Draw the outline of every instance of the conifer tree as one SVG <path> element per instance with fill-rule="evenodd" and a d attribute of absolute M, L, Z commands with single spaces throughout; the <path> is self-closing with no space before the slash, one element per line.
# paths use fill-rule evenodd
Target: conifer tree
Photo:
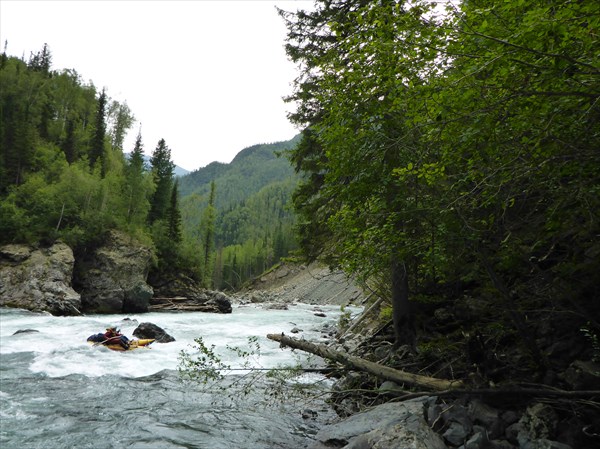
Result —
<path fill-rule="evenodd" d="M 215 203 L 215 182 L 212 180 L 209 202 L 204 212 L 200 225 L 202 242 L 204 257 L 204 272 L 202 278 L 206 287 L 210 287 L 212 280 L 211 271 L 212 267 L 211 260 L 211 255 L 214 244 L 216 214 Z"/>
<path fill-rule="evenodd" d="M 28 63 L 28 67 L 30 70 L 40 72 L 49 77 L 50 72 L 52 56 L 47 43 L 45 43 L 41 51 L 40 51 L 35 54 L 31 53 L 30 59 Z"/>
<path fill-rule="evenodd" d="M 167 223 L 168 225 L 167 234 L 169 238 L 173 244 L 178 244 L 182 241 L 181 220 L 181 215 L 178 204 L 178 184 L 177 179 L 173 185 L 169 207 L 167 211 Z"/>
<path fill-rule="evenodd" d="M 95 126 L 90 150 L 89 159 L 90 168 L 93 170 L 98 160 L 104 166 L 105 153 L 105 148 L 104 148 L 106 132 L 106 125 L 105 120 L 107 101 L 107 95 L 105 89 L 103 89 L 98 99 L 97 106 Z M 101 173 L 104 178 L 105 172 L 104 168 L 102 165 Z"/>
<path fill-rule="evenodd" d="M 71 164 L 76 160 L 76 147 L 75 128 L 75 124 L 73 119 L 68 119 L 66 127 L 66 136 L 62 144 L 62 149 L 65 155 L 65 157 L 68 163 Z"/>
<path fill-rule="evenodd" d="M 171 151 L 166 144 L 164 139 L 160 139 L 157 146 L 154 151 L 151 158 L 152 173 L 156 188 L 151 200 L 151 205 L 148 220 L 151 224 L 160 219 L 166 218 L 172 189 L 174 169 L 174 164 L 171 160 Z"/>
<path fill-rule="evenodd" d="M 142 221 L 147 217 L 137 217 L 143 211 L 144 216 L 148 208 L 142 208 L 141 205 L 146 204 L 146 190 L 144 187 L 144 175 L 145 171 L 141 129 L 136 138 L 134 148 L 130 155 L 127 166 L 127 182 L 129 190 L 128 194 L 129 198 L 127 216 L 127 223 Z"/>

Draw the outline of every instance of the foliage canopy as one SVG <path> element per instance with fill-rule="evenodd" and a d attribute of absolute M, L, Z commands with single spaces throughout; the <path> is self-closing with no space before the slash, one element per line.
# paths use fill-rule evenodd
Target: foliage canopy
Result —
<path fill-rule="evenodd" d="M 305 129 L 302 143 L 289 155 L 294 166 L 306 176 L 294 195 L 301 245 L 310 258 L 321 258 L 365 279 L 386 278 L 392 300 L 397 342 L 410 343 L 410 294 L 417 297 L 468 286 L 496 297 L 525 342 L 531 340 L 523 326 L 524 308 L 576 309 L 583 315 L 597 315 L 599 271 L 600 104 L 599 7 L 598 2 L 534 1 L 491 2 L 483 0 L 439 3 L 425 0 L 384 2 L 317 0 L 314 11 L 280 12 L 288 27 L 287 54 L 301 69 L 289 100 L 299 105 L 290 118 Z M 532 344 L 528 344 L 534 360 L 542 363 Z"/>

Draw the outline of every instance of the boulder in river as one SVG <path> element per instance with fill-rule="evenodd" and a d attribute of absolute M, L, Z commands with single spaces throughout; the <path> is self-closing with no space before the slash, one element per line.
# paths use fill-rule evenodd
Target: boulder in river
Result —
<path fill-rule="evenodd" d="M 71 281 L 74 263 L 74 256 L 70 247 L 59 241 L 48 247 L 36 248 L 26 245 L 19 245 L 13 244 L 0 247 L 0 306 L 20 308 L 38 312 L 48 312 L 54 315 L 80 315 L 81 305 L 80 295 L 72 287 Z"/>
<path fill-rule="evenodd" d="M 133 332 L 133 336 L 142 339 L 154 339 L 158 343 L 166 343 L 175 341 L 175 338 L 168 334 L 165 330 L 158 326 L 152 323 L 145 322 L 140 324 Z"/>
<path fill-rule="evenodd" d="M 39 333 L 39 330 L 33 329 L 20 329 L 16 331 L 11 335 L 25 334 L 34 333 Z"/>

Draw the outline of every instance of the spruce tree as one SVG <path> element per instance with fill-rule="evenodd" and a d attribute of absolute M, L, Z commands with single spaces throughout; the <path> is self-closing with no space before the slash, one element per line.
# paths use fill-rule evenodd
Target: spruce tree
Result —
<path fill-rule="evenodd" d="M 167 222 L 168 226 L 167 233 L 169 238 L 173 244 L 177 244 L 182 241 L 181 220 L 181 215 L 178 204 L 178 184 L 177 179 L 173 185 L 169 207 L 167 211 Z"/>
<path fill-rule="evenodd" d="M 216 195 L 215 190 L 216 186 L 214 181 L 212 181 L 209 202 L 204 212 L 200 225 L 201 231 L 201 235 L 204 257 L 204 272 L 202 277 L 205 287 L 210 287 L 212 280 L 211 271 L 212 267 L 211 260 L 211 254 L 214 246 L 215 224 L 216 218 L 215 199 Z"/>
<path fill-rule="evenodd" d="M 160 139 L 157 146 L 154 151 L 151 158 L 152 173 L 156 188 L 151 200 L 151 206 L 148 218 L 149 223 L 151 224 L 160 219 L 165 219 L 169 205 L 173 181 L 174 169 L 174 164 L 171 160 L 171 152 L 166 144 L 164 139 Z"/>
<path fill-rule="evenodd" d="M 68 119 L 66 127 L 66 136 L 62 144 L 62 149 L 65 155 L 65 157 L 68 163 L 71 164 L 76 161 L 76 145 L 75 128 L 75 124 L 73 119 Z"/>
<path fill-rule="evenodd" d="M 147 208 L 140 207 L 146 203 L 146 190 L 144 186 L 144 174 L 145 170 L 141 130 L 137 135 L 133 151 L 131 153 L 127 165 L 127 182 L 129 191 L 127 192 L 129 197 L 128 205 L 127 218 L 127 223 L 136 222 L 141 222 L 145 220 L 145 215 Z M 139 216 L 144 214 L 144 218 Z"/>
<path fill-rule="evenodd" d="M 104 88 L 98 99 L 94 132 L 90 150 L 89 159 L 90 168 L 93 170 L 98 161 L 103 164 L 104 160 L 104 147 L 106 132 L 106 125 L 105 120 L 107 101 L 107 95 Z M 101 168 L 101 173 L 104 178 L 104 167 Z"/>

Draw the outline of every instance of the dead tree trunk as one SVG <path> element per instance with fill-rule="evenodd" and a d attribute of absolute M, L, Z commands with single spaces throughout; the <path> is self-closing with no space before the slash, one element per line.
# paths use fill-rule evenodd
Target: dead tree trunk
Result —
<path fill-rule="evenodd" d="M 424 376 L 390 368 L 343 352 L 333 350 L 325 346 L 285 336 L 284 334 L 268 334 L 267 338 L 279 342 L 283 348 L 286 346 L 314 354 L 326 359 L 334 361 L 355 370 L 366 372 L 384 380 L 389 380 L 401 384 L 405 384 L 417 386 L 437 391 L 443 391 L 464 386 L 460 380 L 456 380 L 452 381 Z"/>

